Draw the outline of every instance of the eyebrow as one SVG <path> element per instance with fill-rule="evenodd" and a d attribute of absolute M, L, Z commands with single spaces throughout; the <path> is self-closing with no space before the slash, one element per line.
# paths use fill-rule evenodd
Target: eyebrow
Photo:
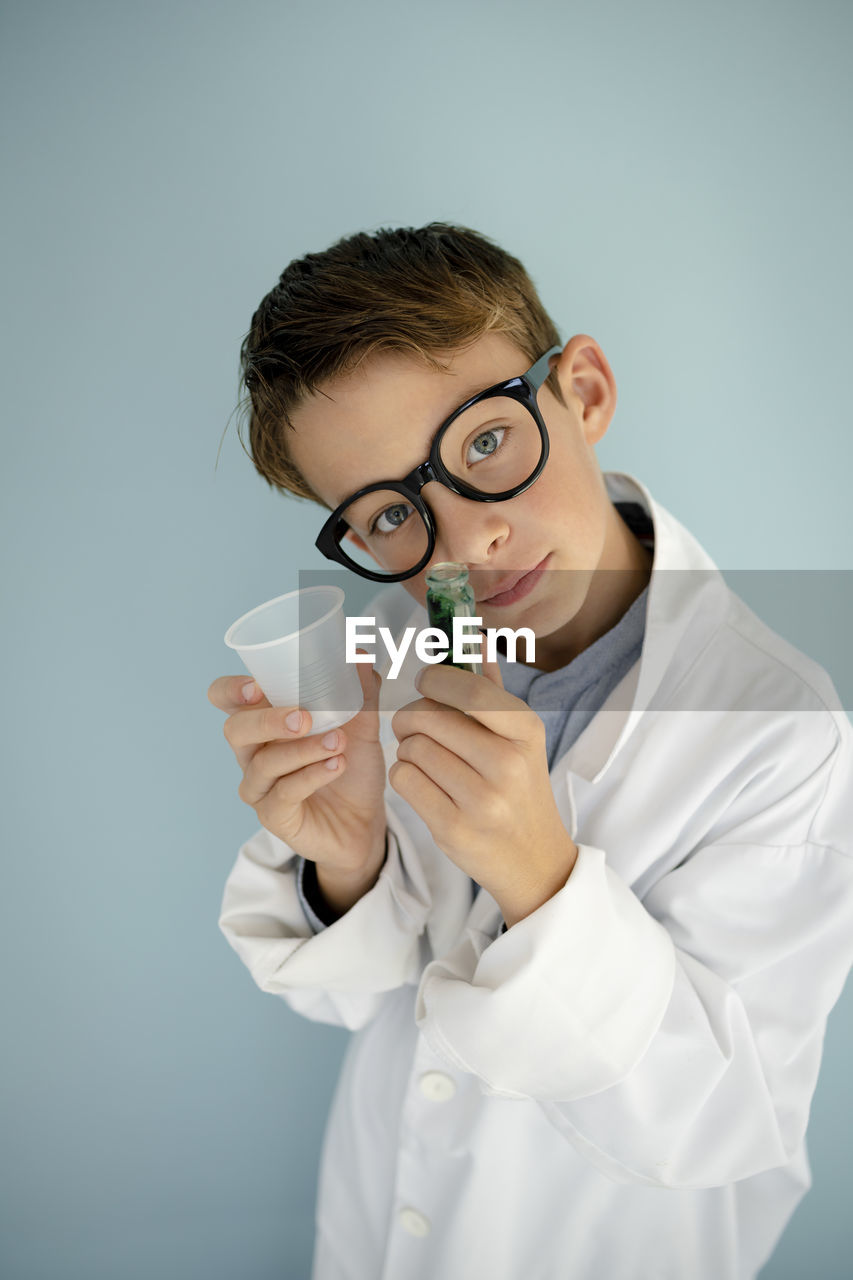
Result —
<path fill-rule="evenodd" d="M 419 466 L 428 459 L 432 444 L 437 434 L 450 418 L 470 400 L 497 386 L 522 375 L 511 375 L 510 377 L 490 382 L 483 386 L 481 382 L 470 385 L 468 389 L 462 393 L 454 408 L 432 429 L 427 441 L 425 454 L 415 466 Z M 348 490 L 329 510 L 334 511 L 355 494 L 368 485 L 360 485 L 353 489 Z M 393 479 L 398 483 L 402 482 L 403 476 L 397 478 L 384 475 L 369 484 L 382 484 Z M 404 472 L 408 476 L 415 467 L 410 467 Z"/>
<path fill-rule="evenodd" d="M 493 387 L 497 386 L 501 386 L 517 377 L 521 377 L 523 375 L 511 375 L 509 376 L 492 381 L 483 386 L 480 382 L 470 385 L 467 390 L 463 393 L 456 407 L 458 409 L 469 400 L 488 391 Z"/>

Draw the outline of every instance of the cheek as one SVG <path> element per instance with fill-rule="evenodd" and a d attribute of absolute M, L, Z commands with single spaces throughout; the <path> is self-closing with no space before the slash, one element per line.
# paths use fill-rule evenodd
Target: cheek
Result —
<path fill-rule="evenodd" d="M 541 478 L 542 484 L 541 492 L 537 493 L 538 509 L 565 527 L 585 526 L 595 521 L 600 505 L 600 496 L 603 486 L 597 463 L 584 449 L 570 450 L 564 445 L 555 450 Z M 531 492 L 535 493 L 539 487 L 537 483 Z"/>
<path fill-rule="evenodd" d="M 569 530 L 577 524 L 583 490 L 576 482 L 576 477 L 555 469 L 550 476 L 546 472 L 524 497 L 524 507 L 519 524 L 521 529 L 545 528 Z"/>
<path fill-rule="evenodd" d="M 600 475 L 586 471 L 583 460 L 579 460 L 579 467 L 570 474 L 564 472 L 543 488 L 529 512 L 525 511 L 525 526 L 533 536 L 536 529 L 539 537 L 533 537 L 536 547 L 551 548 L 556 554 L 554 569 L 570 570 L 572 575 L 572 593 L 577 591 L 581 600 L 586 590 L 581 581 L 583 572 L 598 564 L 602 555 L 606 536 L 608 500 L 605 489 L 602 500 Z M 536 485 L 530 495 L 536 494 Z"/>
<path fill-rule="evenodd" d="M 426 587 L 424 574 L 420 574 L 413 578 L 405 580 L 402 584 L 409 595 L 422 607 L 426 608 Z"/>

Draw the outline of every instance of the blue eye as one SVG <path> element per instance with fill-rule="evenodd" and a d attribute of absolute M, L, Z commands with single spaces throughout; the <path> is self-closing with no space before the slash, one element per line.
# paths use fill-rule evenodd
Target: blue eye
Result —
<path fill-rule="evenodd" d="M 410 505 L 404 502 L 400 502 L 383 510 L 372 523 L 370 532 L 387 535 L 392 533 L 404 524 L 413 509 Z M 382 522 L 386 522 L 388 527 L 382 527 Z"/>
<path fill-rule="evenodd" d="M 505 426 L 486 430 L 476 436 L 469 447 L 469 453 L 472 449 L 480 456 L 475 458 L 468 457 L 466 461 L 471 465 L 495 453 L 499 448 L 506 430 Z"/>

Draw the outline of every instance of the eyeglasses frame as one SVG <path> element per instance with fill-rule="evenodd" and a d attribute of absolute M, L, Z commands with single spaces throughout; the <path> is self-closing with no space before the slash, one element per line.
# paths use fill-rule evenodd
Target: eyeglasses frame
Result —
<path fill-rule="evenodd" d="M 326 558 L 340 563 L 357 574 L 370 580 L 390 584 L 416 576 L 426 565 L 434 553 L 436 538 L 435 522 L 427 504 L 420 495 L 424 486 L 433 479 L 458 495 L 475 501 L 486 502 L 504 501 L 519 495 L 531 487 L 543 470 L 549 455 L 549 435 L 537 401 L 538 392 L 550 373 L 550 358 L 563 350 L 557 345 L 551 348 L 524 373 L 496 384 L 472 396 L 461 405 L 441 424 L 433 438 L 428 458 L 400 481 L 390 480 L 373 483 L 348 496 L 331 514 L 324 524 L 314 544 Z M 440 461 L 440 445 L 444 434 L 457 418 L 480 402 L 498 396 L 515 399 L 529 410 L 537 424 L 542 442 L 541 457 L 532 475 L 520 485 L 497 494 L 485 494 L 452 477 Z M 379 490 L 391 490 L 399 493 L 412 503 L 421 516 L 428 531 L 428 550 L 413 569 L 400 574 L 381 574 L 354 564 L 339 546 L 349 527 L 340 515 L 349 505 L 366 494 Z"/>

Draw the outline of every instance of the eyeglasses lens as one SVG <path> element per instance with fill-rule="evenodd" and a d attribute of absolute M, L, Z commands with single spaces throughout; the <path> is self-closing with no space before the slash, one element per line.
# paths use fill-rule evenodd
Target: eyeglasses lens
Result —
<path fill-rule="evenodd" d="M 491 397 L 477 403 L 454 419 L 444 432 L 440 445 L 440 459 L 445 469 L 457 481 L 484 494 L 503 493 L 525 483 L 539 464 L 544 444 L 536 421 L 526 406 L 510 397 Z M 419 512 L 402 493 L 392 490 L 373 490 L 354 501 L 341 515 L 358 542 L 345 535 L 340 548 L 354 565 L 391 575 L 409 571 L 422 560 L 429 546 L 428 530 Z"/>

